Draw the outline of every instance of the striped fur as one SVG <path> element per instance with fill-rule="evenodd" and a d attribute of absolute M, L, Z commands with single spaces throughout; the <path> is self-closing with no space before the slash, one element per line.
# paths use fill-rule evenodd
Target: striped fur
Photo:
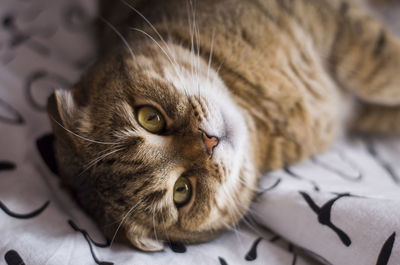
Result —
<path fill-rule="evenodd" d="M 258 178 L 263 173 L 295 163 L 327 148 L 350 120 L 354 130 L 400 133 L 399 123 L 389 126 L 393 119 L 399 120 L 400 90 L 400 42 L 364 11 L 359 1 L 319 0 L 206 0 L 199 1 L 175 0 L 166 1 L 153 0 L 129 2 L 104 0 L 106 24 L 99 33 L 102 57 L 69 92 L 57 92 L 49 99 L 48 110 L 57 139 L 57 156 L 63 181 L 70 187 L 79 202 L 95 219 L 110 238 L 119 237 L 144 250 L 161 250 L 163 241 L 199 242 L 209 240 L 225 230 L 234 227 L 246 212 L 255 193 Z M 149 103 L 159 109 L 167 120 L 167 130 L 161 135 L 151 134 L 139 126 L 134 115 L 136 106 Z M 193 185 L 194 194 L 188 205 L 178 209 L 173 203 L 172 189 L 177 177 L 186 175 Z M 221 139 L 210 157 L 202 141 L 202 130 Z M 380 113 L 393 113 L 386 118 L 377 118 Z M 358 112 L 352 108 L 355 101 L 360 108 Z"/>

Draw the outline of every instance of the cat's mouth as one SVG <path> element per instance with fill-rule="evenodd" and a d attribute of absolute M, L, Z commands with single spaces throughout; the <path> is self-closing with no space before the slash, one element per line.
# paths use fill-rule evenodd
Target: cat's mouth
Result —
<path fill-rule="evenodd" d="M 217 163 L 222 164 L 230 168 L 230 178 L 237 178 L 243 162 L 243 158 L 247 151 L 248 132 L 246 123 L 242 114 L 237 106 L 229 96 L 223 98 L 218 102 L 214 102 L 217 106 L 219 117 L 218 121 L 220 130 L 219 137 L 220 141 L 215 151 L 214 158 Z"/>
<path fill-rule="evenodd" d="M 221 138 L 222 141 L 225 141 L 230 144 L 234 152 L 235 150 L 239 148 L 242 143 L 241 142 L 239 138 L 240 133 L 242 125 L 244 124 L 239 124 L 242 122 L 237 120 L 234 118 L 240 119 L 240 117 L 233 117 L 224 111 L 221 111 L 223 121 L 223 125 L 225 129 L 223 134 Z"/>
<path fill-rule="evenodd" d="M 224 149 L 223 147 L 225 144 L 225 151 L 228 144 L 231 153 L 238 154 L 244 150 L 244 145 L 247 138 L 247 127 L 243 116 L 235 102 L 232 99 L 229 94 L 215 95 L 211 92 L 207 100 L 198 100 L 199 104 L 206 107 L 210 113 L 207 113 L 207 118 L 201 122 L 200 127 L 204 131 L 209 135 L 216 136 L 219 140 L 219 145 L 215 149 Z"/>
<path fill-rule="evenodd" d="M 232 126 L 228 126 L 228 121 L 223 112 L 221 112 L 223 128 L 224 128 L 222 133 L 220 137 L 219 138 L 221 142 L 225 142 L 229 144 L 232 148 L 234 150 L 237 148 L 235 144 L 234 133 L 233 128 L 230 127 Z"/>

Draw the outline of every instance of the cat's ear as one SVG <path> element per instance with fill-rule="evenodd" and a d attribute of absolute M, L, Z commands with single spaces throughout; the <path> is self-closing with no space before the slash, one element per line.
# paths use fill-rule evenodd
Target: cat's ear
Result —
<path fill-rule="evenodd" d="M 73 131 L 72 126 L 79 118 L 79 111 L 77 106 L 74 101 L 73 96 L 71 91 L 65 90 L 56 90 L 48 99 L 47 106 L 47 110 L 53 130 L 57 138 L 61 140 L 65 140 L 70 143 L 75 142 L 72 131 Z"/>
<path fill-rule="evenodd" d="M 152 252 L 162 251 L 164 248 L 163 243 L 154 239 L 149 238 L 142 236 L 137 235 L 133 235 L 129 237 L 129 241 L 133 244 L 132 245 L 139 249 L 143 251 Z"/>

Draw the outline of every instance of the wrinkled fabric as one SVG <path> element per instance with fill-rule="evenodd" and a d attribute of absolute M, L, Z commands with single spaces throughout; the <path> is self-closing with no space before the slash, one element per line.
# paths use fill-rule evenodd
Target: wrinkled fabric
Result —
<path fill-rule="evenodd" d="M 56 88 L 69 88 L 94 59 L 95 51 L 90 25 L 96 14 L 95 1 L 39 0 L 1 0 L 0 5 L 0 243 L 0 264 L 14 265 L 24 263 L 28 265 L 107 264 L 240 264 L 298 265 L 315 264 L 364 264 L 395 265 L 400 264 L 400 140 L 390 139 L 356 139 L 339 141 L 327 152 L 301 164 L 270 173 L 262 178 L 257 197 L 244 221 L 235 229 L 210 242 L 196 245 L 166 244 L 164 252 L 144 253 L 122 244 L 107 241 L 90 218 L 83 212 L 59 185 L 54 164 L 51 130 L 45 108 L 47 96 Z"/>

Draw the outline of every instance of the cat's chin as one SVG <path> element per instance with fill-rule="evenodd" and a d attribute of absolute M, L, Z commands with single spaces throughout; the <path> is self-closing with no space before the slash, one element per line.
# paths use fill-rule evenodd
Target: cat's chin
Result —
<path fill-rule="evenodd" d="M 156 252 L 161 251 L 164 249 L 164 245 L 162 241 L 161 241 L 146 237 L 137 235 L 128 235 L 128 239 L 133 246 L 140 250 L 147 252 Z"/>
<path fill-rule="evenodd" d="M 184 232 L 176 228 L 173 228 L 164 235 L 160 230 L 159 238 L 155 239 L 144 235 L 139 235 L 132 231 L 128 231 L 126 238 L 134 247 L 142 251 L 149 252 L 158 252 L 164 250 L 164 246 L 172 243 L 176 243 L 195 244 L 208 242 L 216 238 L 222 234 L 226 229 L 221 230 L 198 232 L 192 231 L 194 232 L 184 231 Z"/>

